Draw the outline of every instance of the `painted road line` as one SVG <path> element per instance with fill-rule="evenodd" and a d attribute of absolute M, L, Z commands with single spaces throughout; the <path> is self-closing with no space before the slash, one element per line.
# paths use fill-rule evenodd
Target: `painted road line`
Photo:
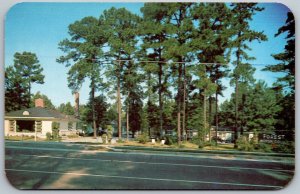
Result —
<path fill-rule="evenodd" d="M 154 153 L 147 153 L 127 152 L 109 152 L 109 154 L 124 154 L 129 155 L 127 154 L 134 155 L 144 155 L 153 156 L 151 155 L 170 157 L 178 157 L 185 158 L 183 157 L 190 158 L 202 158 L 209 159 L 207 158 L 218 160 L 227 160 L 246 161 L 256 162 L 273 163 L 277 163 L 294 164 L 294 161 L 281 161 L 271 160 L 257 159 L 237 158 L 219 158 L 212 155 L 211 156 L 205 155 L 199 155 L 187 153 L 183 154 L 178 154 Z M 64 152 L 68 152 L 72 151 L 77 152 L 88 152 L 92 153 L 99 152 L 105 152 L 107 151 L 99 150 L 80 150 L 76 149 L 56 148 L 48 148 L 34 147 L 30 147 L 10 146 L 5 146 L 5 148 L 16 149 L 21 150 L 19 149 L 30 150 L 38 150 Z"/>
<path fill-rule="evenodd" d="M 159 165 L 176 166 L 195 167 L 214 168 L 224 169 L 241 170 L 248 170 L 265 171 L 284 172 L 294 172 L 294 170 L 275 169 L 267 168 L 260 168 L 240 167 L 235 167 L 217 166 L 207 165 L 189 164 L 173 163 L 153 162 L 141 162 L 125 160 L 115 160 L 99 159 L 79 158 L 73 157 L 69 157 L 49 156 L 33 155 L 25 154 L 18 154 L 18 156 L 22 155 L 24 156 L 40 158 L 50 158 L 57 159 L 74 160 L 79 161 L 77 160 L 88 161 L 108 162 L 126 163 L 139 164 Z"/>
<path fill-rule="evenodd" d="M 267 188 L 281 189 L 285 187 L 280 186 L 270 185 L 247 184 L 239 183 L 218 182 L 209 181 L 193 180 L 188 180 L 172 179 L 152 178 L 140 177 L 120 176 L 109 175 L 97 174 L 80 173 L 66 172 L 60 172 L 50 171 L 52 172 L 46 171 L 31 170 L 17 169 L 5 169 L 6 171 L 19 172 L 38 173 L 53 174 L 70 175 L 99 177 L 110 178 L 130 179 L 139 180 L 161 181 L 174 182 L 192 183 L 209 184 L 221 185 L 238 186 L 254 187 Z"/>

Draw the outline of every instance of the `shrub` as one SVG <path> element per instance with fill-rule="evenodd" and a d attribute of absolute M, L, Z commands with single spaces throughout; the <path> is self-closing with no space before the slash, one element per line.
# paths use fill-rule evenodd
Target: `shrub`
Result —
<path fill-rule="evenodd" d="M 109 142 L 112 138 L 113 132 L 113 127 L 110 125 L 108 125 L 106 126 L 107 130 L 107 135 Z"/>
<path fill-rule="evenodd" d="M 179 144 L 178 148 L 179 147 L 180 148 L 186 148 L 186 147 L 183 143 Z"/>
<path fill-rule="evenodd" d="M 123 143 L 126 142 L 122 139 L 117 139 L 116 142 L 119 143 Z"/>
<path fill-rule="evenodd" d="M 56 122 L 52 122 L 52 139 L 55 140 L 60 140 L 59 135 L 59 128 L 60 124 Z"/>
<path fill-rule="evenodd" d="M 294 154 L 295 152 L 295 143 L 293 142 L 286 141 L 281 143 L 279 143 L 275 148 L 274 146 L 273 151 L 283 153 L 287 153 Z"/>
<path fill-rule="evenodd" d="M 258 143 L 256 146 L 256 147 L 259 151 L 268 152 L 272 152 L 272 146 L 270 144 L 264 143 Z"/>
<path fill-rule="evenodd" d="M 138 138 L 137 136 L 137 141 L 140 143 L 144 144 L 148 142 L 149 140 L 149 139 L 148 135 L 144 133 L 145 134 L 141 134 Z"/>
<path fill-rule="evenodd" d="M 176 143 L 177 143 L 177 137 L 171 136 L 166 136 L 166 140 L 165 144 L 168 145 L 172 145 Z"/>
<path fill-rule="evenodd" d="M 199 141 L 198 144 L 197 144 L 199 149 L 201 149 L 205 147 L 205 143 L 204 145 L 203 141 Z"/>
<path fill-rule="evenodd" d="M 248 137 L 242 136 L 239 138 L 238 138 L 236 142 L 239 150 L 244 151 L 254 151 L 254 146 L 253 141 L 251 141 L 249 142 L 247 138 Z"/>
<path fill-rule="evenodd" d="M 52 140 L 52 134 L 49 132 L 46 133 L 46 138 L 48 141 Z"/>
<path fill-rule="evenodd" d="M 207 145 L 205 144 L 207 143 L 203 142 L 202 137 L 201 139 L 198 135 L 197 137 L 193 137 L 191 141 L 192 143 L 198 145 L 198 148 L 202 149 L 203 148 Z"/>
<path fill-rule="evenodd" d="M 71 135 L 67 135 L 68 138 L 77 138 L 79 136 L 75 134 L 69 134 Z M 66 136 L 65 134 L 62 136 Z"/>

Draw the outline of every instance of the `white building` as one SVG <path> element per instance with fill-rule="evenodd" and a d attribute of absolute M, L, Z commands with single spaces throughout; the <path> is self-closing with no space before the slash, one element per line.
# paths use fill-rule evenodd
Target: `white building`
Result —
<path fill-rule="evenodd" d="M 5 125 L 4 127 L 6 136 L 25 135 L 31 136 L 35 136 L 42 138 L 46 138 L 47 132 L 52 133 L 52 123 L 55 122 L 59 123 L 59 127 L 60 135 L 66 134 L 70 134 L 76 133 L 76 124 L 79 120 L 74 117 L 63 114 L 55 110 L 50 109 L 44 107 L 43 99 L 36 99 L 35 103 L 35 107 L 16 111 L 9 112 L 5 114 Z"/>

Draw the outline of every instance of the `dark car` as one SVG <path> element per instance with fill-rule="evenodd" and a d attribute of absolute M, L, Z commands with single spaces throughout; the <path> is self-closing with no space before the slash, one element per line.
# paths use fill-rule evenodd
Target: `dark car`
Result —
<path fill-rule="evenodd" d="M 102 136 L 103 134 L 107 134 L 107 130 L 105 129 L 97 129 L 97 133 L 96 131 L 97 135 L 98 136 Z M 86 134 L 85 136 L 94 136 L 94 131 L 90 131 L 87 133 Z"/>
<path fill-rule="evenodd" d="M 75 133 L 80 136 L 85 136 L 85 132 L 83 130 L 79 130 Z"/>
<path fill-rule="evenodd" d="M 222 143 L 225 141 L 219 137 L 214 137 L 216 136 L 212 137 L 212 140 L 217 142 Z"/>

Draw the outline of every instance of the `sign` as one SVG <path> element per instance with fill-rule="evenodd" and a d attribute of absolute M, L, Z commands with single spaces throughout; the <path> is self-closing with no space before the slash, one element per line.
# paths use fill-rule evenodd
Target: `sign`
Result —
<path fill-rule="evenodd" d="M 273 134 L 264 133 L 260 133 L 258 137 L 260 142 L 267 143 L 279 143 L 285 140 L 285 135 L 283 134 L 279 134 L 271 133 Z"/>

